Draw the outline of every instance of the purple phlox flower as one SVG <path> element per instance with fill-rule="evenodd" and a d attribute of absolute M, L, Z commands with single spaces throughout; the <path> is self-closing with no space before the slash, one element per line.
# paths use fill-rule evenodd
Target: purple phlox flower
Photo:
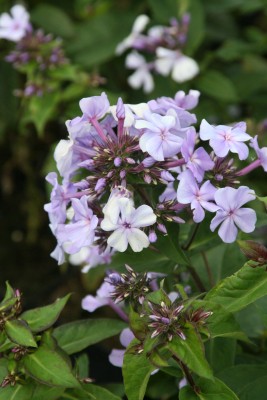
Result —
<path fill-rule="evenodd" d="M 99 96 L 94 96 L 86 98 L 81 99 L 79 103 L 81 109 L 84 117 L 89 119 L 89 121 L 98 120 L 104 117 L 107 112 L 108 112 L 110 105 L 109 101 L 106 94 L 104 92 Z"/>
<path fill-rule="evenodd" d="M 59 244 L 64 245 L 64 250 L 69 254 L 73 254 L 79 251 L 82 247 L 89 246 L 93 243 L 95 236 L 95 229 L 98 223 L 98 218 L 94 215 L 92 210 L 88 206 L 88 197 L 84 195 L 79 199 L 72 199 L 72 207 L 74 211 L 74 215 L 73 220 L 66 224 L 59 224 L 56 230 L 56 234 Z"/>
<path fill-rule="evenodd" d="M 105 216 L 101 223 L 101 228 L 106 231 L 114 231 L 109 237 L 107 241 L 108 245 L 123 253 L 128 248 L 128 243 L 134 252 L 139 252 L 148 247 L 150 243 L 148 237 L 140 228 L 146 227 L 152 225 L 156 222 L 156 216 L 150 206 L 143 205 L 135 209 L 132 204 L 131 200 L 127 198 L 121 198 L 118 203 L 119 207 L 119 215 L 116 222 L 111 207 L 109 208 L 110 212 L 105 214 Z M 114 209 L 117 216 L 117 204 Z"/>
<path fill-rule="evenodd" d="M 138 104 L 124 104 L 125 117 L 124 124 L 124 128 L 128 128 L 132 127 L 137 117 L 142 118 L 144 114 L 144 112 L 149 110 L 147 103 L 140 103 Z M 116 114 L 116 112 L 117 106 L 113 105 L 115 106 L 110 106 L 109 110 L 112 114 L 115 120 L 119 119 L 118 118 Z M 136 134 L 137 133 L 139 131 L 135 130 Z"/>
<path fill-rule="evenodd" d="M 117 367 L 122 367 L 123 363 L 123 358 L 125 353 L 125 349 L 113 349 L 109 355 L 109 362 L 113 365 Z M 120 337 L 120 342 L 123 347 L 127 348 L 128 346 L 135 337 L 133 333 L 130 329 L 131 328 L 126 328 L 121 332 Z"/>
<path fill-rule="evenodd" d="M 203 180 L 205 171 L 211 170 L 214 166 L 214 162 L 213 162 L 208 154 L 203 147 L 199 147 L 194 151 L 197 136 L 196 135 L 195 129 L 192 127 L 187 130 L 187 138 L 183 142 L 181 148 L 181 152 L 187 164 L 186 163 L 187 168 L 191 170 L 191 171 L 199 183 Z"/>
<path fill-rule="evenodd" d="M 198 104 L 200 93 L 198 90 L 189 90 L 189 93 L 186 95 L 184 91 L 178 91 L 175 96 L 174 99 L 175 102 L 177 106 L 182 108 L 186 110 L 190 110 L 196 107 Z"/>
<path fill-rule="evenodd" d="M 252 209 L 242 207 L 244 204 L 255 199 L 255 192 L 248 187 L 242 186 L 236 189 L 231 187 L 227 187 L 217 190 L 215 194 L 215 199 L 216 203 L 219 207 L 215 216 L 211 222 L 210 228 L 212 232 L 221 224 L 218 233 L 222 240 L 226 243 L 231 243 L 235 241 L 238 231 L 237 227 L 244 232 L 247 233 L 253 232 L 255 228 L 256 218 L 256 212 Z"/>
<path fill-rule="evenodd" d="M 154 88 L 154 81 L 151 73 L 150 72 L 151 66 L 147 63 L 145 58 L 142 55 L 135 51 L 132 51 L 126 58 L 126 67 L 132 69 L 137 70 L 133 74 L 129 76 L 127 80 L 129 85 L 134 89 L 138 89 L 143 87 L 144 93 L 150 93 Z"/>
<path fill-rule="evenodd" d="M 159 196 L 159 200 L 160 202 L 176 200 L 177 196 L 177 192 L 174 188 L 174 186 L 173 182 L 171 182 L 166 185 L 166 188 L 163 193 Z"/>
<path fill-rule="evenodd" d="M 255 151 L 257 155 L 261 165 L 265 172 L 267 172 L 267 147 L 259 148 L 258 141 L 258 136 L 256 135 L 255 137 L 251 139 L 251 141 L 250 145 Z"/>
<path fill-rule="evenodd" d="M 61 245 L 57 244 L 57 245 L 53 251 L 53 252 L 50 253 L 50 256 L 58 262 L 58 265 L 60 265 L 64 263 L 65 261 L 65 253 L 63 248 Z M 51 230 L 54 235 L 56 234 L 55 230 L 56 230 L 57 225 L 49 224 L 49 226 Z"/>
<path fill-rule="evenodd" d="M 243 122 L 238 123 L 233 126 L 228 126 L 222 125 L 214 126 L 210 125 L 205 119 L 201 122 L 199 135 L 202 140 L 209 140 L 209 143 L 218 157 L 225 157 L 230 150 L 233 153 L 237 153 L 240 160 L 245 160 L 249 154 L 247 145 L 242 142 L 252 139 L 250 138 L 252 137 L 245 132 L 246 128 L 246 124 Z"/>
<path fill-rule="evenodd" d="M 122 54 L 125 50 L 132 47 L 135 41 L 140 35 L 140 33 L 144 30 L 147 25 L 149 21 L 149 17 L 145 15 L 142 14 L 137 17 L 133 25 L 132 30 L 129 36 L 126 37 L 123 41 L 118 44 L 115 51 L 117 55 L 118 55 Z"/>
<path fill-rule="evenodd" d="M 175 111 L 175 113 L 178 123 L 179 121 L 180 128 L 186 128 L 191 125 L 197 122 L 197 120 L 195 114 L 193 114 L 187 111 L 182 107 L 180 107 L 179 102 L 177 103 L 175 99 L 168 97 L 163 96 L 155 100 L 151 100 L 147 103 L 151 111 L 154 112 L 161 114 L 165 114 L 171 109 Z"/>
<path fill-rule="evenodd" d="M 80 117 L 77 117 L 72 120 L 66 121 L 66 125 L 69 133 L 69 140 L 61 140 L 58 144 L 55 149 L 54 156 L 60 175 L 66 178 L 70 178 L 79 166 L 79 164 L 90 159 L 95 155 L 95 151 L 92 149 L 93 137 L 93 129 L 91 125 L 85 119 Z"/>
<path fill-rule="evenodd" d="M 25 9 L 22 5 L 16 5 L 11 8 L 10 12 L 11 16 L 6 13 L 0 14 L 0 38 L 2 38 L 17 42 L 21 40 L 31 28 L 29 21 L 29 15 Z"/>
<path fill-rule="evenodd" d="M 183 55 L 180 51 L 167 49 L 163 47 L 158 47 L 156 50 L 156 54 L 157 58 L 155 62 L 155 68 L 157 72 L 164 76 L 168 76 L 171 72 L 172 79 L 179 83 L 184 82 L 193 78 L 199 73 L 199 69 L 198 65 L 195 60 L 187 56 Z"/>
<path fill-rule="evenodd" d="M 74 195 L 77 191 L 73 184 L 67 181 L 63 181 L 63 183 L 61 186 L 58 182 L 57 175 L 55 172 L 50 172 L 46 177 L 46 179 L 53 187 L 50 197 L 51 202 L 44 205 L 45 211 L 49 214 L 49 218 L 51 223 L 54 227 L 65 222 L 66 218 L 66 207 L 70 201 L 71 195 Z"/>
<path fill-rule="evenodd" d="M 140 147 L 143 152 L 146 152 L 153 157 L 156 161 L 164 161 L 165 158 L 174 156 L 178 153 L 181 147 L 182 143 L 182 139 L 172 130 L 176 125 L 176 118 L 171 115 L 162 116 L 158 114 L 154 113 L 145 113 L 145 119 L 140 119 L 135 122 L 135 127 L 138 129 L 142 129 L 144 133 L 142 135 L 139 142 Z"/>
<path fill-rule="evenodd" d="M 82 309 L 83 309 L 89 312 L 94 312 L 96 309 L 109 304 L 111 300 L 110 296 L 114 289 L 114 286 L 109 283 L 105 281 L 96 292 L 96 296 L 91 295 L 87 295 L 82 301 Z"/>
<path fill-rule="evenodd" d="M 213 212 L 217 211 L 219 207 L 212 202 L 217 189 L 211 184 L 209 180 L 204 183 L 200 188 L 198 185 L 191 171 L 188 170 L 181 173 L 179 177 L 180 182 L 178 188 L 177 192 L 177 196 L 178 202 L 183 204 L 187 204 L 191 203 L 191 209 L 195 211 L 193 211 L 193 218 L 194 222 L 199 223 L 204 219 L 205 215 L 204 209 Z"/>

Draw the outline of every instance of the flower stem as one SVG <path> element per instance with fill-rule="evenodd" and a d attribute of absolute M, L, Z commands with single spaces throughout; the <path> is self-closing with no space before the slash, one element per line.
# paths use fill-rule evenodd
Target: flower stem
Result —
<path fill-rule="evenodd" d="M 203 250 L 201 253 L 205 266 L 209 279 L 210 286 L 213 287 L 214 285 L 214 280 L 213 276 L 208 260 L 206 253 Z"/>
<path fill-rule="evenodd" d="M 192 244 L 194 240 L 200 225 L 201 224 L 196 224 L 194 228 L 193 232 L 190 239 L 189 240 L 183 247 L 182 245 L 182 249 L 186 251 L 186 250 L 190 250 L 189 249 Z"/>
<path fill-rule="evenodd" d="M 242 176 L 247 174 L 253 170 L 259 167 L 260 165 L 261 167 L 261 161 L 258 159 L 256 160 L 246 167 L 242 169 L 241 170 L 236 172 L 237 177 L 238 176 Z"/>
<path fill-rule="evenodd" d="M 188 368 L 179 358 L 174 355 L 173 354 L 173 359 L 178 363 L 183 372 L 185 377 L 190 385 L 194 391 L 196 393 L 200 393 L 200 388 L 196 385 L 192 376 Z"/>
<path fill-rule="evenodd" d="M 111 300 L 110 300 L 108 304 L 109 304 L 109 305 L 117 314 L 120 318 L 126 322 L 129 322 L 129 319 L 125 312 L 117 305 Z"/>

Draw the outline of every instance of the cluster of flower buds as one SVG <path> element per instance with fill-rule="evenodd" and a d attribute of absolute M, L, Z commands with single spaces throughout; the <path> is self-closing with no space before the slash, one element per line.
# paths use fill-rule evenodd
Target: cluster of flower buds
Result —
<path fill-rule="evenodd" d="M 239 186 L 239 180 L 250 171 L 260 166 L 267 171 L 267 148 L 258 147 L 257 137 L 253 138 L 246 132 L 246 124 L 241 122 L 231 126 L 222 125 L 214 126 L 202 119 L 198 133 L 192 125 L 197 122 L 195 115 L 189 112 L 198 102 L 199 92 L 191 90 L 188 95 L 181 91 L 177 92 L 174 99 L 166 97 L 135 105 L 125 104 L 119 99 L 116 106 L 111 106 L 105 93 L 98 96 L 81 99 L 80 105 L 83 115 L 66 122 L 69 138 L 58 143 L 54 155 L 62 183 L 55 172 L 48 173 L 47 180 L 52 186 L 51 202 L 44 206 L 49 215 L 51 229 L 58 241 L 58 245 L 52 255 L 60 264 L 64 262 L 66 253 L 74 259 L 76 264 L 83 263 L 86 271 L 91 267 L 109 262 L 115 251 L 123 252 L 130 247 L 135 252 L 139 252 L 157 242 L 157 235 L 166 234 L 166 222 L 184 223 L 182 211 L 189 207 L 192 211 L 193 222 L 199 223 L 205 219 L 205 212 L 216 213 L 209 226 L 212 232 L 220 225 L 218 233 L 222 240 L 227 243 L 235 242 L 239 229 L 248 234 L 255 229 L 256 215 L 255 210 L 242 206 L 256 198 L 255 192 L 247 186 Z M 229 153 L 238 156 L 239 160 L 246 160 L 249 155 L 249 148 L 245 142 L 250 142 L 255 161 L 238 171 L 236 161 Z M 159 198 L 155 198 L 151 190 L 151 184 L 158 187 Z M 210 152 L 206 143 L 205 149 L 200 141 L 209 142 Z"/>
<path fill-rule="evenodd" d="M 184 341 L 187 337 L 188 322 L 198 332 L 202 331 L 206 326 L 207 319 L 213 314 L 197 304 L 197 309 L 192 302 L 182 298 L 180 294 L 174 291 L 168 294 L 162 289 L 158 288 L 157 279 L 165 276 L 163 274 L 153 273 L 137 273 L 130 266 L 125 265 L 127 272 L 119 274 L 113 271 L 107 272 L 107 276 L 101 286 L 97 291 L 96 296 L 88 295 L 82 300 L 82 308 L 89 312 L 93 312 L 98 308 L 107 305 L 111 307 L 125 322 L 128 322 L 131 328 L 127 328 L 122 331 L 120 337 L 120 341 L 123 347 L 126 348 L 135 337 L 142 341 L 135 346 L 135 351 L 140 354 L 144 349 L 143 343 L 146 338 L 151 339 L 158 338 L 159 343 L 166 343 L 172 341 L 175 336 Z M 122 367 L 125 349 L 117 349 L 113 349 L 109 356 L 109 360 L 114 366 Z M 127 315 L 128 305 L 134 310 L 135 316 L 135 321 L 139 320 L 141 324 L 139 327 L 137 323 L 132 323 L 131 319 L 133 314 Z M 184 286 L 184 290 L 188 291 L 188 286 Z M 119 306 L 114 303 L 121 303 Z"/>
<path fill-rule="evenodd" d="M 126 67 L 136 71 L 128 78 L 129 85 L 135 89 L 143 87 L 144 92 L 148 93 L 152 91 L 154 87 L 154 83 L 152 71 L 164 76 L 171 74 L 172 79 L 179 83 L 192 79 L 199 72 L 199 68 L 195 60 L 183 54 L 182 50 L 186 42 L 190 18 L 189 14 L 185 14 L 179 22 L 174 17 L 170 22 L 170 26 L 154 26 L 147 30 L 147 34 L 142 33 L 149 22 L 149 18 L 145 15 L 138 16 L 134 23 L 131 33 L 116 47 L 116 54 L 119 55 L 128 49 L 133 49 L 126 58 Z M 149 57 L 149 61 L 146 60 L 145 55 Z"/>
<path fill-rule="evenodd" d="M 40 30 L 35 31 L 29 21 L 29 15 L 22 5 L 17 5 L 11 8 L 10 15 L 6 13 L 0 15 L 0 37 L 11 41 L 16 42 L 15 47 L 5 58 L 6 61 L 12 63 L 15 69 L 27 74 L 30 69 L 29 77 L 24 90 L 18 90 L 14 93 L 19 96 L 27 97 L 34 96 L 40 96 L 46 91 L 52 90 L 52 87 L 46 78 L 48 72 L 68 62 L 64 54 L 60 38 L 55 38 L 50 34 L 45 34 Z"/>

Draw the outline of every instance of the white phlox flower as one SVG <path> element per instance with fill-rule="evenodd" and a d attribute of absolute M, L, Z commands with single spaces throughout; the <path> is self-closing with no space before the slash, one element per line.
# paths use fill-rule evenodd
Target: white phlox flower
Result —
<path fill-rule="evenodd" d="M 128 82 L 131 87 L 135 89 L 139 89 L 139 88 L 143 87 L 144 92 L 147 93 L 151 92 L 154 88 L 154 82 L 151 72 L 150 74 L 150 69 L 149 65 L 144 57 L 136 51 L 132 51 L 126 58 L 126 67 L 132 69 L 137 69 L 134 73 L 128 77 Z"/>
<path fill-rule="evenodd" d="M 171 50 L 161 47 L 157 47 L 156 52 L 157 58 L 155 62 L 155 68 L 158 73 L 164 76 L 168 76 L 171 72 L 172 79 L 179 83 L 184 82 L 193 78 L 199 73 L 199 67 L 195 60 L 183 54 L 179 51 Z"/>
<path fill-rule="evenodd" d="M 152 225 L 156 222 L 156 216 L 150 206 L 143 205 L 135 209 L 131 199 L 127 198 L 119 198 L 117 202 L 115 201 L 113 196 L 111 199 L 112 205 L 108 204 L 104 214 L 104 218 L 101 223 L 101 228 L 106 231 L 114 231 L 109 237 L 107 241 L 108 245 L 114 248 L 120 252 L 125 252 L 129 244 L 134 252 L 139 252 L 148 247 L 150 243 L 148 237 L 140 228 L 146 227 Z"/>

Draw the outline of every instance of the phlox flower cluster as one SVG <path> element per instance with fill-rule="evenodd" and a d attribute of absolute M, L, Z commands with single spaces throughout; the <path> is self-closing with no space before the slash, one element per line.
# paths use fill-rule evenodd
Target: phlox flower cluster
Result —
<path fill-rule="evenodd" d="M 185 14 L 179 22 L 174 17 L 170 22 L 170 26 L 154 26 L 148 29 L 146 34 L 143 32 L 149 23 L 149 18 L 145 15 L 138 16 L 133 25 L 130 35 L 123 40 L 116 48 L 116 54 L 120 55 L 126 50 L 131 49 L 132 51 L 127 55 L 125 63 L 127 68 L 135 70 L 133 74 L 129 76 L 128 81 L 129 85 L 135 89 L 143 88 L 144 92 L 148 93 L 152 91 L 154 86 L 153 72 L 165 76 L 170 75 L 174 81 L 181 83 L 191 79 L 199 73 L 199 67 L 195 60 L 183 54 L 183 48 L 186 43 L 190 18 L 189 14 Z"/>
<path fill-rule="evenodd" d="M 188 220 L 188 213 L 181 213 L 186 209 L 192 209 L 192 218 L 195 223 L 201 223 L 209 212 L 213 217 L 210 224 L 211 232 L 218 228 L 218 234 L 226 244 L 235 241 L 239 229 L 248 234 L 255 229 L 256 214 L 253 209 L 246 207 L 246 203 L 255 199 L 255 192 L 247 186 L 239 186 L 239 179 L 253 169 L 259 166 L 266 170 L 266 148 L 261 149 L 258 144 L 257 137 L 253 138 L 246 132 L 246 126 L 244 122 L 229 126 L 225 125 L 213 126 L 205 120 L 201 121 L 198 133 L 193 125 L 197 122 L 195 115 L 189 111 L 198 104 L 199 91 L 190 90 L 189 94 L 179 91 L 174 98 L 163 97 L 136 105 L 124 104 L 120 97 L 116 105 L 111 105 L 105 93 L 80 100 L 80 107 L 82 114 L 66 122 L 69 137 L 60 141 L 56 147 L 54 155 L 60 177 L 54 172 L 48 173 L 47 180 L 52 186 L 51 201 L 44 206 L 49 215 L 51 229 L 57 240 L 57 246 L 52 255 L 60 264 L 64 262 L 66 253 L 75 264 L 83 263 L 85 272 L 99 264 L 107 264 L 115 252 L 123 252 L 130 248 L 135 253 L 156 244 L 158 235 L 167 234 L 166 222 L 181 224 L 185 222 L 184 215 Z M 256 160 L 238 172 L 235 163 L 247 159 L 249 152 L 248 142 Z M 151 186 L 158 187 L 159 199 L 151 195 Z"/>
<path fill-rule="evenodd" d="M 24 90 L 18 90 L 14 93 L 19 96 L 28 97 L 36 95 L 41 96 L 45 91 L 49 91 L 53 89 L 53 85 L 47 82 L 47 75 L 48 71 L 52 70 L 68 62 L 64 54 L 60 38 L 55 38 L 50 34 L 46 34 L 41 30 L 34 30 L 30 22 L 30 16 L 22 5 L 15 5 L 10 9 L 10 14 L 4 13 L 0 15 L 0 38 L 15 42 L 15 47 L 4 59 L 13 65 L 15 69 L 26 74 L 29 67 L 31 70 L 31 78 L 26 84 Z"/>

